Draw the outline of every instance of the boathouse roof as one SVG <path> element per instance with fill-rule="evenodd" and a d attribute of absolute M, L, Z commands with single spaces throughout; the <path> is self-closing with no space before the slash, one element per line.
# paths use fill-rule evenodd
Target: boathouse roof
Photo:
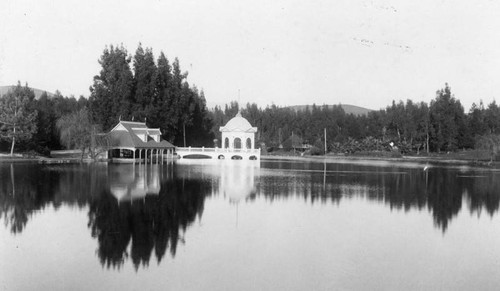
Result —
<path fill-rule="evenodd" d="M 141 122 L 121 121 L 108 133 L 109 142 L 111 147 L 145 148 L 175 148 L 172 144 L 162 139 L 161 138 L 161 131 L 157 128 L 148 128 L 145 123 Z"/>

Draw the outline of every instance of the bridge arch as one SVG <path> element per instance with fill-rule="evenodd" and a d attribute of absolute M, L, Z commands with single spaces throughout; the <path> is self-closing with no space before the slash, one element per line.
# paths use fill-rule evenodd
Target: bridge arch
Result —
<path fill-rule="evenodd" d="M 188 154 L 181 157 L 184 159 L 211 159 L 213 158 L 209 155 L 203 154 Z"/>

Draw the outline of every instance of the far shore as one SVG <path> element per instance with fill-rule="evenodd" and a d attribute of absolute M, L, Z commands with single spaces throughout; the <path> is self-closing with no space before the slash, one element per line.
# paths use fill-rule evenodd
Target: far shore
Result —
<path fill-rule="evenodd" d="M 492 168 L 500 168 L 500 162 L 496 161 L 491 162 L 486 160 L 476 160 L 469 157 L 465 158 L 458 158 L 455 156 L 450 157 L 446 154 L 435 154 L 427 156 L 402 155 L 397 157 L 364 155 L 340 155 L 332 154 L 311 156 L 311 155 L 300 156 L 296 155 L 288 155 L 273 154 L 269 155 L 262 155 L 261 160 L 274 160 L 278 159 L 283 160 L 294 160 L 298 161 L 302 160 L 329 161 L 358 161 L 360 162 L 368 160 L 376 161 L 399 162 L 407 162 L 423 164 L 441 164 L 478 166 Z"/>
<path fill-rule="evenodd" d="M 491 162 L 487 160 L 480 160 L 474 159 L 469 156 L 462 158 L 456 155 L 440 154 L 433 154 L 426 156 L 405 155 L 395 156 L 357 155 L 327 154 L 328 155 L 306 155 L 302 156 L 298 155 L 277 153 L 267 154 L 261 156 L 261 160 L 273 160 L 308 161 L 327 161 L 332 162 L 336 161 L 341 162 L 351 162 L 356 161 L 360 162 L 369 160 L 370 161 L 403 162 L 409 163 L 424 164 L 460 165 L 476 166 L 481 167 L 500 169 L 500 162 L 496 161 Z M 81 162 L 88 163 L 93 161 L 87 158 L 82 160 L 78 157 L 54 157 L 37 156 L 30 154 L 23 154 L 17 153 L 12 156 L 7 153 L 0 153 L 0 163 L 20 163 L 24 162 L 51 163 L 79 163 Z"/>

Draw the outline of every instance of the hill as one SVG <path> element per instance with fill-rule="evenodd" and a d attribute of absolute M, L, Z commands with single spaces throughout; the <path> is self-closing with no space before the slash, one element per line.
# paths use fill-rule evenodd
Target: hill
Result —
<path fill-rule="evenodd" d="M 368 113 L 369 112 L 374 110 L 370 109 L 369 109 L 362 107 L 352 105 L 344 104 L 339 104 L 347 114 L 353 114 L 357 116 L 363 115 L 367 115 Z M 208 107 L 211 111 L 212 110 L 216 107 L 214 106 L 218 106 L 223 109 L 225 109 L 224 108 L 226 104 L 222 103 L 207 102 L 207 109 Z M 307 106 L 312 107 L 312 105 L 294 105 L 292 106 L 283 106 L 286 107 L 291 108 L 297 111 L 305 110 Z M 330 108 L 334 105 L 328 105 L 329 109 Z M 323 106 L 321 105 L 316 105 L 319 106 Z M 242 105 L 245 106 L 247 105 Z"/>
<path fill-rule="evenodd" d="M 352 105 L 344 104 L 339 104 L 345 112 L 347 114 L 352 114 L 358 116 L 363 115 L 367 115 L 370 111 L 374 111 L 373 110 L 362 107 Z M 296 105 L 294 106 L 288 106 L 291 108 L 297 111 L 301 111 L 306 109 L 307 106 L 312 107 L 312 105 Z M 332 106 L 334 105 L 326 105 L 330 108 L 334 107 Z M 322 105 L 315 105 L 319 107 L 324 106 Z"/>
<path fill-rule="evenodd" d="M 0 96 L 2 96 L 8 93 L 9 90 L 13 90 L 16 86 L 14 85 L 10 85 L 12 86 L 0 86 Z M 29 87 L 34 91 L 35 95 L 35 99 L 39 99 L 42 94 L 46 91 L 35 88 Z M 54 95 L 53 93 L 49 92 L 47 92 L 48 97 L 53 97 Z"/>

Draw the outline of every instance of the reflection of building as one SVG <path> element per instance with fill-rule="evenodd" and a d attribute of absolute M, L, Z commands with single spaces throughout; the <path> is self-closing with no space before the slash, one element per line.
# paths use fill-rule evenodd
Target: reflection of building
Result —
<path fill-rule="evenodd" d="M 158 167 L 145 168 L 131 165 L 129 166 L 123 165 L 109 166 L 109 185 L 111 193 L 115 196 L 118 201 L 133 200 L 143 198 L 147 195 L 158 195 L 160 191 L 160 175 Z"/>
<path fill-rule="evenodd" d="M 148 128 L 144 122 L 138 122 L 121 121 L 108 133 L 109 145 L 108 157 L 114 161 L 140 162 L 149 158 L 152 163 L 156 155 L 156 163 L 159 159 L 163 160 L 164 154 L 168 156 L 172 155 L 175 147 L 167 141 L 161 139 L 161 131 L 157 128 Z"/>
<path fill-rule="evenodd" d="M 230 202 L 234 202 L 236 203 L 256 193 L 255 181 L 255 177 L 259 169 L 259 165 L 251 162 L 239 161 L 241 162 L 229 161 L 227 162 L 220 163 L 220 176 L 219 193 L 228 198 Z"/>
<path fill-rule="evenodd" d="M 220 160 L 198 159 L 180 159 L 175 162 L 181 168 L 176 168 L 178 176 L 187 179 L 198 179 L 203 180 L 209 178 L 214 181 L 218 181 L 218 188 L 214 189 L 216 193 L 225 197 L 232 202 L 238 202 L 256 194 L 256 179 L 260 174 L 260 164 L 254 161 L 244 160 Z"/>

